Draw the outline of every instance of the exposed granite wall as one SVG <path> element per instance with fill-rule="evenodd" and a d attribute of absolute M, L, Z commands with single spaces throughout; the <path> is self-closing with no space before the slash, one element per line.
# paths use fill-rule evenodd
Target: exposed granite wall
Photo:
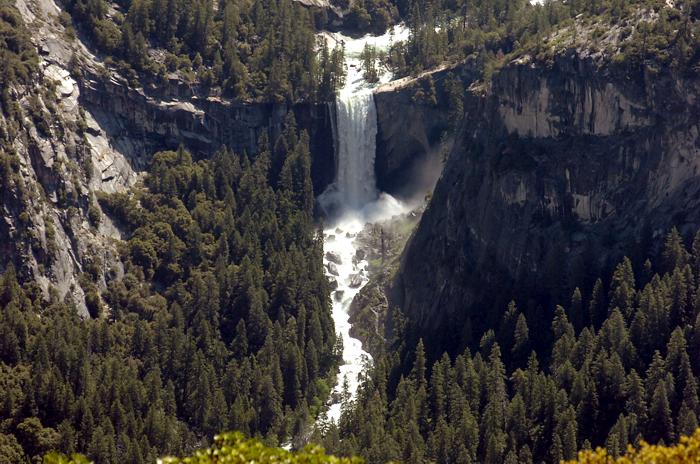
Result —
<path fill-rule="evenodd" d="M 326 104 L 300 103 L 290 106 L 283 104 L 234 103 L 218 97 L 198 97 L 196 92 L 183 90 L 181 85 L 173 84 L 172 88 L 158 92 L 132 88 L 120 80 L 89 75 L 81 83 L 81 104 L 90 109 L 101 121 L 102 125 L 109 128 L 115 144 L 121 145 L 130 153 L 135 169 L 145 169 L 150 156 L 154 151 L 177 148 L 181 143 L 198 156 L 208 156 L 225 145 L 238 153 L 256 153 L 258 138 L 266 131 L 273 142 L 283 129 L 285 116 L 290 110 L 294 112 L 299 128 L 308 131 L 311 137 L 312 169 L 315 191 L 319 193 L 333 180 L 335 171 L 332 120 L 335 116 L 332 105 Z"/>
<path fill-rule="evenodd" d="M 61 9 L 53 0 L 17 0 L 16 5 L 29 29 L 40 56 L 40 69 L 31 84 L 8 89 L 20 112 L 10 120 L 0 114 L 0 131 L 12 131 L 13 135 L 2 151 L 10 154 L 12 173 L 0 182 L 0 273 L 12 263 L 23 282 L 35 282 L 47 301 L 53 294 L 59 299 L 74 301 L 80 314 L 89 317 L 81 275 L 90 271 L 99 290 L 105 290 L 108 281 L 124 272 L 116 246 L 123 234 L 103 213 L 98 224 L 95 220 L 95 210 L 99 211 L 96 193 L 123 192 L 136 183 L 154 151 L 177 148 L 181 144 L 199 156 L 208 156 L 225 144 L 238 152 L 256 152 L 258 137 L 267 130 L 273 139 L 281 132 L 288 107 L 284 105 L 233 104 L 217 98 L 201 98 L 204 92 L 174 77 L 157 89 L 146 84 L 146 89 L 134 89 L 123 79 L 105 70 L 100 57 L 94 55 L 85 43 L 69 34 L 59 20 Z M 299 128 L 308 130 L 311 136 L 312 174 L 316 191 L 320 192 L 333 180 L 335 169 L 332 128 L 333 106 L 302 103 L 292 106 Z M 105 304 L 104 315 L 108 317 L 110 310 Z M 30 100 L 32 91 L 39 97 Z"/>
<path fill-rule="evenodd" d="M 465 118 L 434 194 L 417 230 L 405 250 L 400 271 L 394 283 L 394 299 L 408 316 L 418 337 L 440 332 L 441 336 L 432 338 L 434 352 L 473 343 L 481 328 L 498 320 L 514 284 L 542 286 L 534 277 L 542 277 L 547 260 L 558 255 L 564 280 L 573 277 L 585 251 L 592 253 L 587 272 L 619 258 L 647 229 L 657 236 L 674 224 L 688 235 L 700 227 L 700 109 L 697 98 L 700 93 L 700 82 L 671 74 L 640 75 L 635 80 L 613 68 L 573 54 L 558 57 L 551 67 L 526 60 L 509 64 L 494 78 L 491 89 L 469 92 L 465 108 Z"/>

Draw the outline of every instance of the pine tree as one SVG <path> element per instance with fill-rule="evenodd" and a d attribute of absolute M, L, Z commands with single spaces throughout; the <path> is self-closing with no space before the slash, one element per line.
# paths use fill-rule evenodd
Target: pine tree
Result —
<path fill-rule="evenodd" d="M 674 226 L 666 237 L 662 254 L 662 261 L 665 271 L 671 274 L 676 267 L 682 268 L 687 264 L 689 257 L 684 245 L 683 240 L 678 231 Z"/>
<path fill-rule="evenodd" d="M 646 436 L 655 441 L 664 439 L 667 442 L 673 439 L 674 435 L 674 426 L 671 414 L 671 410 L 669 404 L 666 386 L 664 382 L 659 382 L 656 387 L 653 394 L 650 406 L 649 419 L 649 423 Z"/>
<path fill-rule="evenodd" d="M 524 315 L 520 314 L 517 320 L 513 337 L 514 343 L 511 352 L 514 361 L 516 365 L 520 365 L 524 362 L 528 355 L 530 350 L 530 343 L 528 326 Z"/>
<path fill-rule="evenodd" d="M 569 308 L 568 317 L 574 327 L 575 331 L 580 331 L 584 327 L 585 323 L 586 316 L 584 313 L 583 308 L 582 295 L 580 289 L 576 287 L 571 297 L 571 303 Z"/>
<path fill-rule="evenodd" d="M 594 284 L 588 306 L 588 317 L 589 325 L 596 327 L 600 325 L 605 315 L 606 308 L 604 299 L 603 288 L 603 284 L 601 279 L 597 279 Z"/>
<path fill-rule="evenodd" d="M 483 412 L 481 425 L 482 435 L 482 453 L 484 462 L 494 463 L 502 461 L 506 445 L 505 424 L 506 412 L 505 408 L 507 403 L 505 385 L 505 369 L 501 361 L 499 345 L 495 344 L 491 350 L 489 357 L 486 390 L 486 405 Z"/>
<path fill-rule="evenodd" d="M 622 262 L 618 265 L 614 271 L 610 290 L 610 295 L 609 312 L 617 308 L 621 311 L 626 320 L 630 319 L 634 308 L 635 286 L 635 279 L 631 261 L 626 256 Z"/>
<path fill-rule="evenodd" d="M 417 385 L 421 385 L 425 383 L 426 367 L 426 362 L 424 346 L 422 339 L 418 343 L 415 350 L 415 354 L 413 366 L 410 377 L 413 382 Z"/>

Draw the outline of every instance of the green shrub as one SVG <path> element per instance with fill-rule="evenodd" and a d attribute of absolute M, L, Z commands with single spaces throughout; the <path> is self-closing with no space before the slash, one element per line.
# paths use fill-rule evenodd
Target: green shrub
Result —
<path fill-rule="evenodd" d="M 98 206 L 93 203 L 94 204 L 91 204 L 88 210 L 88 218 L 90 222 L 94 227 L 98 227 L 101 221 L 101 212 Z"/>
<path fill-rule="evenodd" d="M 255 439 L 246 439 L 241 433 L 225 433 L 215 437 L 215 444 L 210 448 L 197 451 L 192 456 L 183 458 L 167 457 L 158 461 L 164 464 L 245 464 L 249 463 L 268 464 L 278 463 L 291 464 L 360 464 L 365 462 L 359 458 L 342 458 L 326 455 L 321 447 L 310 445 L 303 450 L 296 452 L 290 452 L 280 448 L 267 447 Z M 55 453 L 51 453 L 43 457 L 43 464 L 88 464 L 89 462 L 84 456 L 75 454 L 70 457 Z"/>
<path fill-rule="evenodd" d="M 50 136 L 50 130 L 49 125 L 47 119 L 47 115 L 43 108 L 40 100 L 37 95 L 33 95 L 29 97 L 28 104 L 28 111 L 31 118 L 36 128 L 42 135 L 46 136 Z"/>
<path fill-rule="evenodd" d="M 38 59 L 35 48 L 31 41 L 30 35 L 24 24 L 21 15 L 12 2 L 5 0 L 0 0 L 0 89 L 16 82 L 23 83 L 29 83 L 32 76 L 38 69 Z"/>
<path fill-rule="evenodd" d="M 278 448 L 267 447 L 257 440 L 253 439 L 245 439 L 241 433 L 225 433 L 215 437 L 215 444 L 210 448 L 198 451 L 192 457 L 180 458 L 164 458 L 162 462 L 166 464 L 211 464 L 215 463 L 240 464 L 256 462 L 262 464 L 272 463 L 307 464 L 342 464 L 363 463 L 360 458 L 340 458 L 326 455 L 321 447 L 308 445 L 304 450 L 294 453 Z"/>

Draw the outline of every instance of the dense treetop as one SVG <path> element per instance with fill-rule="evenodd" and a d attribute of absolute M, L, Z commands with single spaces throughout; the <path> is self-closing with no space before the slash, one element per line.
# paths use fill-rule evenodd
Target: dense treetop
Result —
<path fill-rule="evenodd" d="M 257 157 L 222 150 L 209 160 L 196 160 L 184 150 L 155 153 L 145 182 L 130 192 L 101 198 L 102 206 L 127 234 L 119 249 L 124 266 L 109 270 L 103 283 L 100 257 L 85 265 L 80 281 L 92 319 L 78 319 L 71 301 L 43 301 L 35 285 L 19 281 L 10 265 L 0 279 L 0 456 L 12 462 L 28 461 L 52 449 L 83 452 L 99 463 L 148 462 L 163 454 L 186 455 L 222 430 L 237 430 L 271 444 L 303 445 L 330 392 L 339 351 L 330 312 L 329 287 L 322 268 L 322 244 L 312 220 L 313 201 L 308 134 L 298 133 L 290 116 L 284 134 L 272 143 L 262 139 Z M 545 306 L 513 301 L 470 349 L 431 359 L 422 341 L 375 360 L 356 402 L 345 405 L 340 424 L 325 426 L 311 435 L 337 455 L 360 455 L 369 462 L 534 462 L 576 458 L 576 450 L 604 446 L 613 458 L 624 454 L 628 443 L 674 441 L 698 428 L 700 357 L 700 235 L 689 249 L 675 229 L 667 235 L 660 255 L 623 259 L 610 275 L 574 283 L 570 298 L 552 276 L 561 275 L 561 263 L 553 258 L 540 278 L 551 291 Z M 343 51 L 317 40 L 318 17 L 294 0 L 117 0 L 65 0 L 73 24 L 109 62 L 136 82 L 164 84 L 171 74 L 239 101 L 329 101 L 344 81 Z M 660 0 L 580 0 L 532 5 L 525 0 L 366 0 L 353 3 L 347 24 L 358 30 L 381 30 L 402 19 L 410 29 L 409 41 L 395 44 L 385 58 L 369 47 L 363 53 L 365 77 L 375 81 L 380 64 L 389 66 L 397 75 L 411 75 L 447 62 L 472 60 L 487 78 L 509 59 L 528 55 L 545 62 L 559 52 L 581 47 L 606 49 L 616 66 L 674 69 L 695 76 L 700 60 L 699 1 L 678 1 L 673 7 Z M 37 56 L 19 12 L 5 0 L 0 0 L 0 108 L 5 117 L 16 113 L 11 87 L 29 83 L 37 70 Z M 18 156 L 0 149 L 0 193 L 21 187 Z M 454 97 L 448 110 L 457 121 L 463 112 L 461 81 L 452 78 L 445 90 Z M 416 99 L 437 105 L 434 84 L 428 78 L 419 82 Z M 28 110 L 38 129 L 50 133 L 46 117 L 30 99 Z M 233 446 L 262 451 L 262 444 L 233 437 Z M 0 141 L 13 139 L 9 126 L 2 126 Z M 93 224 L 101 219 L 99 209 L 91 209 Z"/>
<path fill-rule="evenodd" d="M 690 252 L 675 229 L 668 234 L 655 266 L 647 259 L 636 274 L 631 261 L 626 258 L 617 265 L 609 280 L 597 279 L 591 287 L 576 288 L 565 305 L 556 305 L 552 312 L 521 312 L 515 301 L 508 305 L 500 324 L 485 331 L 478 345 L 452 358 L 447 354 L 431 362 L 421 340 L 412 354 L 402 360 L 397 352 L 377 359 L 375 368 L 367 373 L 368 379 L 361 387 L 356 403 L 346 405 L 339 426 L 328 426 L 321 436 L 327 448 L 335 453 L 362 456 L 369 462 L 440 462 L 444 463 L 553 462 L 575 458 L 577 450 L 601 446 L 614 458 L 624 453 L 628 443 L 638 445 L 641 441 L 669 443 L 694 432 L 699 423 L 698 378 L 700 371 L 700 232 L 695 238 Z M 541 327 L 545 318 L 550 316 L 548 334 L 541 330 L 535 338 L 529 328 Z"/>
<path fill-rule="evenodd" d="M 107 270 L 107 290 L 100 291 L 99 271 L 104 265 L 97 255 L 85 267 L 80 281 L 92 319 L 80 320 L 70 301 L 43 303 L 35 286 L 19 284 L 11 265 L 0 279 L 0 432 L 0 454 L 33 457 L 55 448 L 66 452 L 81 451 L 99 463 L 152 461 L 161 454 L 181 454 L 203 444 L 203 438 L 232 428 L 275 444 L 302 436 L 329 394 L 337 361 L 336 337 L 330 313 L 329 290 L 322 268 L 321 240 L 312 221 L 313 196 L 307 133 L 297 134 L 292 119 L 272 152 L 264 141 L 255 160 L 223 150 L 210 160 L 194 161 L 186 151 L 156 153 L 143 186 L 131 192 L 102 198 L 103 205 L 128 233 L 128 239 L 120 244 L 124 269 Z"/>
<path fill-rule="evenodd" d="M 410 75 L 446 62 L 455 62 L 470 58 L 483 72 L 487 80 L 493 71 L 514 58 L 529 55 L 544 61 L 559 53 L 572 49 L 602 50 L 618 64 L 630 66 L 672 67 L 695 73 L 700 69 L 700 3 L 694 0 L 676 2 L 672 5 L 660 0 L 580 0 L 568 2 L 547 1 L 534 5 L 526 0 L 504 2 L 500 0 L 404 0 L 396 3 L 411 31 L 409 41 L 395 45 L 387 57 L 387 64 L 399 75 Z"/>
<path fill-rule="evenodd" d="M 110 4 L 105 0 L 68 0 L 64 3 L 78 28 L 85 30 L 99 50 L 110 57 L 125 74 L 134 78 L 140 76 L 157 84 L 165 81 L 169 73 L 178 72 L 185 81 L 200 83 L 203 87 L 220 89 L 225 95 L 241 101 L 271 101 L 328 100 L 345 77 L 341 51 L 316 53 L 328 45 L 317 39 L 313 16 L 310 10 L 292 0 L 256 0 L 215 2 L 211 0 L 125 0 Z"/>

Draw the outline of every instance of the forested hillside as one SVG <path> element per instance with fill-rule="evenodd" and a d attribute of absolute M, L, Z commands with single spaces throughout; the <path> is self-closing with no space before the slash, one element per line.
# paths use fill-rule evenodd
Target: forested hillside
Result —
<path fill-rule="evenodd" d="M 134 81 L 162 85 L 172 73 L 189 82 L 241 101 L 288 101 L 309 100 L 330 101 L 343 80 L 342 45 L 317 54 L 318 40 L 315 33 L 326 26 L 327 12 L 312 10 L 293 0 L 220 1 L 138 0 L 109 3 L 104 0 L 75 0 L 64 3 L 68 14 L 63 19 L 75 31 L 86 36 L 97 50 L 109 57 L 107 62 Z M 527 53 L 548 59 L 560 49 L 601 48 L 616 55 L 616 61 L 635 67 L 648 59 L 661 66 L 695 69 L 699 58 L 697 53 L 699 5 L 691 0 L 669 9 L 663 1 L 607 1 L 547 2 L 534 5 L 527 1 L 471 0 L 342 2 L 334 7 L 346 10 L 342 26 L 349 30 L 382 32 L 392 24 L 403 21 L 412 33 L 407 41 L 397 41 L 386 56 L 376 56 L 398 76 L 409 76 L 445 63 L 473 59 L 487 77 L 510 59 Z"/>
<path fill-rule="evenodd" d="M 190 83 L 240 101 L 330 101 L 344 79 L 342 43 L 330 48 L 316 37 L 316 32 L 327 26 L 327 12 L 312 10 L 293 0 L 220 1 L 138 0 L 109 3 L 104 0 L 75 0 L 64 3 L 68 14 L 61 19 L 74 31 L 87 37 L 96 50 L 108 57 L 106 62 L 136 83 L 162 85 L 174 75 Z M 506 2 L 497 0 L 379 1 L 344 2 L 334 7 L 346 9 L 342 25 L 348 30 L 383 32 L 392 24 L 404 22 L 411 32 L 407 41 L 396 41 L 388 54 L 376 55 L 373 60 L 390 69 L 398 76 L 410 76 L 443 64 L 472 60 L 488 80 L 493 72 L 513 58 L 529 54 L 545 60 L 566 49 L 602 49 L 614 56 L 618 63 L 637 70 L 644 63 L 696 71 L 700 57 L 697 52 L 699 5 L 694 1 L 684 2 L 673 9 L 660 0 L 637 1 L 601 0 L 533 4 L 525 0 Z"/>
<path fill-rule="evenodd" d="M 331 427 L 324 441 L 331 452 L 357 454 L 372 462 L 517 462 L 555 462 L 576 457 L 577 450 L 603 446 L 615 457 L 625 452 L 628 443 L 637 444 L 642 440 L 668 443 L 691 433 L 698 427 L 698 374 L 700 354 L 700 296 L 697 277 L 700 273 L 700 234 L 696 235 L 689 253 L 675 228 L 667 235 L 659 259 L 645 261 L 636 275 L 630 259 L 621 260 L 609 279 L 597 279 L 592 288 L 575 289 L 570 300 L 535 318 L 553 314 L 547 331 L 530 332 L 529 326 L 540 322 L 528 319 L 512 301 L 499 325 L 483 334 L 478 347 L 452 358 L 446 354 L 431 364 L 420 341 L 405 370 L 397 353 L 379 360 L 362 390 L 357 404 L 347 408 L 337 428 Z"/>
<path fill-rule="evenodd" d="M 20 285 L 11 266 L 3 273 L 0 294 L 0 388 L 3 392 L 0 410 L 1 456 L 34 457 L 56 448 L 69 453 L 78 449 L 99 463 L 153 462 L 158 455 L 186 453 L 219 431 L 232 429 L 264 437 L 272 444 L 302 436 L 327 397 L 334 376 L 336 341 L 328 304 L 329 286 L 322 272 L 320 245 L 312 220 L 313 197 L 310 185 L 308 139 L 304 132 L 299 137 L 292 127 L 279 142 L 273 155 L 265 143 L 255 160 L 223 150 L 210 161 L 194 161 L 186 151 L 156 153 L 143 186 L 124 194 L 109 195 L 101 200 L 130 235 L 120 246 L 125 267 L 123 276 L 117 268 L 109 271 L 108 291 L 100 298 L 94 278 L 103 263 L 97 255 L 81 277 L 91 318 L 82 321 L 69 301 L 44 303 L 32 284 Z M 101 221 L 98 210 L 92 220 Z"/>
<path fill-rule="evenodd" d="M 103 52 L 114 65 L 136 83 L 138 79 L 158 85 L 167 79 L 168 73 L 175 73 L 190 83 L 196 82 L 206 88 L 218 88 L 225 96 L 244 101 L 266 101 L 329 100 L 343 77 L 342 50 L 316 52 L 317 40 L 313 16 L 310 10 L 291 0 L 233 2 L 162 0 L 139 0 L 109 3 L 104 0 L 75 0 L 65 2 L 67 21 L 71 21 L 78 32 L 87 35 L 98 51 Z"/>
<path fill-rule="evenodd" d="M 624 455 L 628 443 L 671 443 L 699 427 L 700 403 L 700 235 L 684 237 L 669 225 L 698 228 L 690 209 L 671 217 L 643 240 L 617 243 L 645 217 L 599 233 L 598 239 L 629 254 L 610 268 L 591 265 L 590 249 L 571 262 L 563 244 L 549 242 L 544 266 L 516 270 L 527 279 L 490 278 L 485 303 L 470 309 L 480 316 L 476 324 L 462 314 L 447 314 L 448 331 L 421 340 L 416 316 L 379 299 L 397 320 L 388 320 L 387 355 L 376 356 L 363 375 L 357 401 L 346 402 L 338 425 L 319 420 L 327 408 L 343 352 L 331 314 L 331 285 L 322 266 L 324 218 L 316 215 L 308 132 L 296 129 L 295 103 L 329 110 L 347 79 L 343 44 L 324 40 L 329 29 L 350 35 L 384 31 L 399 23 L 408 27 L 407 41 L 393 41 L 385 54 L 367 46 L 362 55 L 362 74 L 367 81 L 378 81 L 385 68 L 404 78 L 405 108 L 377 120 L 404 119 L 400 136 L 421 132 L 410 118 L 427 107 L 440 120 L 424 136 L 457 148 L 440 156 L 464 163 L 446 164 L 453 174 L 443 191 L 458 192 L 435 203 L 428 194 L 427 215 L 439 208 L 456 213 L 422 225 L 450 256 L 465 252 L 473 243 L 453 231 L 477 215 L 461 209 L 482 180 L 516 172 L 499 194 L 516 206 L 525 205 L 521 176 L 531 175 L 539 198 L 533 223 L 539 231 L 560 227 L 572 236 L 607 213 L 580 219 L 546 190 L 556 175 L 532 168 L 535 158 L 622 146 L 601 163 L 625 165 L 618 170 L 566 172 L 566 194 L 572 193 L 570 176 L 607 179 L 616 188 L 632 170 L 649 183 L 675 185 L 680 172 L 698 172 L 693 152 L 667 144 L 676 171 L 658 173 L 623 150 L 637 145 L 613 145 L 617 129 L 610 121 L 643 113 L 656 88 L 673 88 L 680 97 L 661 101 L 644 123 L 650 152 L 666 142 L 666 124 L 697 150 L 698 124 L 675 125 L 674 115 L 694 112 L 700 70 L 700 0 L 556 0 L 531 5 L 527 0 L 0 0 L 0 464 L 39 461 L 48 451 L 81 452 L 96 463 L 154 463 L 159 456 L 199 456 L 206 462 L 222 445 L 282 459 L 325 462 L 317 451 L 294 455 L 228 434 L 206 451 L 220 431 L 236 431 L 270 445 L 301 449 L 310 441 L 339 456 L 359 456 L 370 463 L 537 463 L 576 459 L 578 450 L 604 446 L 612 457 Z M 560 81 L 554 61 L 570 60 L 572 68 L 599 71 L 606 78 L 580 88 L 608 91 L 616 78 L 623 91 L 597 94 L 620 104 L 609 112 L 566 81 L 563 103 L 580 110 L 582 133 L 560 112 L 553 115 L 565 130 L 538 133 L 539 112 L 526 113 L 531 102 L 513 97 L 513 120 L 498 121 L 500 132 L 474 135 L 485 126 L 467 126 L 467 114 L 484 121 L 493 82 L 511 79 L 509 89 L 526 88 L 524 67 L 538 68 L 533 102 L 538 111 L 552 99 L 540 82 Z M 255 153 L 173 149 L 177 143 L 142 153 L 148 135 L 200 141 L 203 147 L 224 144 L 192 128 L 215 127 L 244 146 L 263 134 Z M 410 255 L 430 268 L 416 280 L 426 287 L 440 271 L 426 248 Z M 487 159 L 492 170 L 462 173 L 467 160 Z M 115 108 L 142 125 L 135 130 L 108 114 Z M 679 205 L 696 205 L 695 190 L 677 192 Z M 606 127 L 596 133 L 592 107 L 603 108 Z M 437 320 L 439 308 L 419 307 L 420 318 Z M 535 131 L 518 132 L 519 119 L 532 118 Z M 468 262 L 475 275 L 489 270 Z M 625 126 L 625 141 L 639 138 Z M 492 146 L 472 142 L 493 136 Z M 515 300 L 496 309 L 486 303 Z M 372 344 L 383 344 L 376 326 Z"/>
<path fill-rule="evenodd" d="M 468 59 L 473 60 L 482 69 L 486 85 L 492 73 L 513 59 L 531 55 L 542 60 L 551 60 L 555 55 L 575 50 L 590 52 L 604 51 L 600 58 L 614 56 L 615 63 L 625 66 L 627 70 L 639 72 L 646 66 L 685 70 L 697 74 L 700 61 L 698 47 L 700 39 L 700 3 L 692 0 L 674 3 L 674 8 L 664 1 L 588 0 L 567 2 L 549 1 L 532 4 L 526 0 L 507 1 L 495 0 L 416 0 L 398 2 L 397 6 L 411 31 L 408 41 L 397 43 L 388 54 L 387 63 L 399 75 L 412 75 L 447 62 L 456 62 Z"/>

